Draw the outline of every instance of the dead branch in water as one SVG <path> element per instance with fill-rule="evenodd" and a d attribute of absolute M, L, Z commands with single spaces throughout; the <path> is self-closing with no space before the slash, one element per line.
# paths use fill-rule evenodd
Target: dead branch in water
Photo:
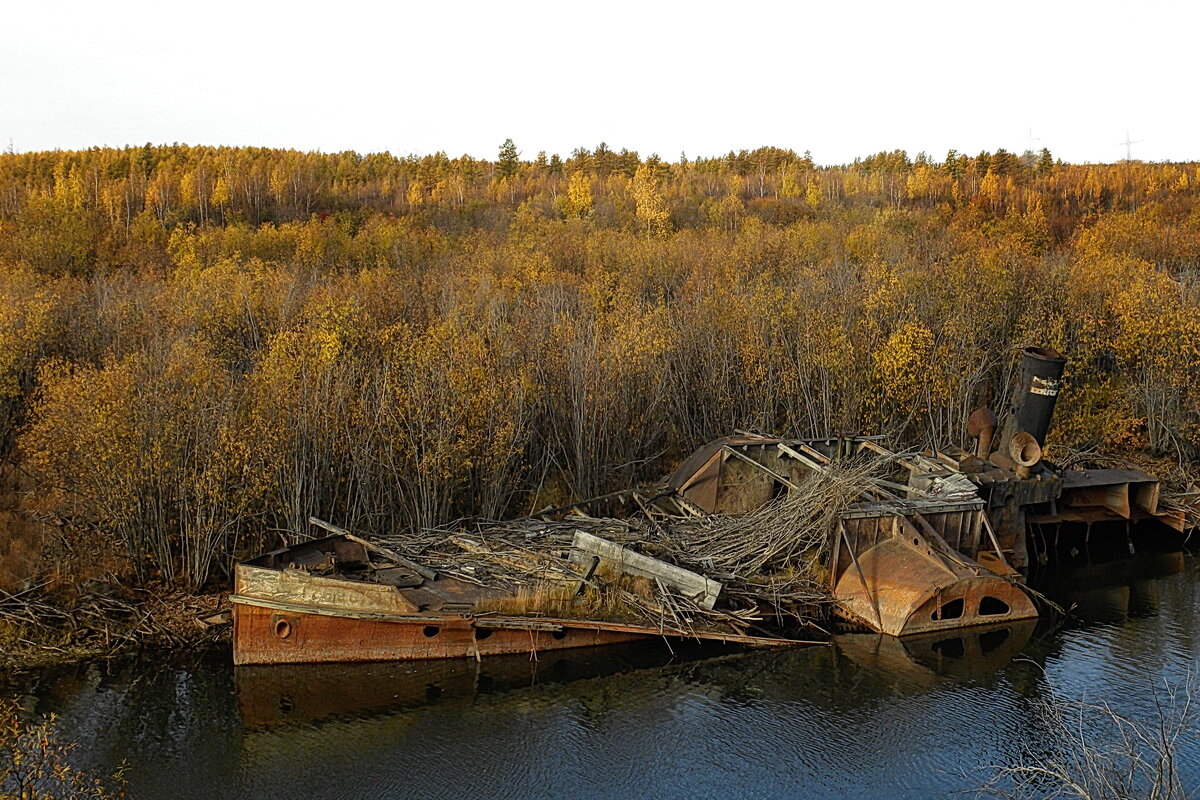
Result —
<path fill-rule="evenodd" d="M 1065 797 L 1081 800 L 1185 800 L 1190 796 L 1176 759 L 1181 742 L 1198 734 L 1194 673 L 1185 683 L 1154 692 L 1154 712 L 1146 719 L 1116 712 L 1107 702 L 1064 701 L 1051 698 L 1037 701 L 1033 706 L 1034 717 L 1043 725 L 1052 744 L 1044 748 L 1025 747 L 1018 764 L 995 767 L 993 776 L 978 794 L 1015 800 Z"/>

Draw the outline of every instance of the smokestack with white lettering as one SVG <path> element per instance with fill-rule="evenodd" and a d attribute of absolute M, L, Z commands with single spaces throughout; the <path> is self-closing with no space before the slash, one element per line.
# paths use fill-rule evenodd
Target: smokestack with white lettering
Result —
<path fill-rule="evenodd" d="M 1023 350 L 1019 382 L 1012 399 L 1002 441 L 1002 449 L 1007 452 L 1009 443 L 1020 432 L 1028 433 L 1037 443 L 1039 447 L 1044 446 L 1046 436 L 1051 423 L 1061 383 L 1066 358 L 1051 348 L 1029 347 Z"/>

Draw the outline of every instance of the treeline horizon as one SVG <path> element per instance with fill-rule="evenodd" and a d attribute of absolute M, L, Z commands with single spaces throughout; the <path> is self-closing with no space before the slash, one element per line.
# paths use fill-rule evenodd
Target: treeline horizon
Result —
<path fill-rule="evenodd" d="M 600 153 L 602 158 L 611 155 L 617 162 L 639 164 L 647 161 L 676 166 L 695 164 L 729 163 L 757 157 L 766 152 L 776 152 L 809 162 L 814 169 L 848 169 L 869 164 L 872 160 L 901 158 L 911 165 L 920 163 L 943 166 L 948 160 L 990 158 L 997 153 L 1029 165 L 1047 161 L 1060 166 L 1114 166 L 1133 163 L 1156 165 L 1200 165 L 1200 159 L 1146 159 L 1130 157 L 1108 161 L 1074 161 L 1057 156 L 1046 146 L 1013 151 L 1000 146 L 993 150 L 984 149 L 974 156 L 967 150 L 951 149 L 940 159 L 925 148 L 912 155 L 905 147 L 855 157 L 850 161 L 819 161 L 810 150 L 801 151 L 767 145 L 756 148 L 736 148 L 717 154 L 688 155 L 686 150 L 673 160 L 655 151 L 643 156 L 640 151 L 622 147 L 616 150 L 603 141 L 594 148 L 583 146 L 572 148 L 567 156 L 548 150 L 526 151 L 510 138 L 499 148 L 503 150 L 512 142 L 508 157 L 515 155 L 517 163 L 527 166 L 545 166 L 570 169 L 595 153 Z M 218 144 L 179 142 L 148 142 L 118 145 L 98 144 L 82 148 L 60 147 L 17 150 L 12 142 L 0 154 L 12 156 L 29 156 L 107 151 L 116 152 L 173 150 L 223 153 L 250 150 L 306 156 L 346 158 L 356 161 L 380 159 L 409 164 L 431 159 L 439 162 L 489 164 L 497 164 L 503 155 L 494 160 L 465 152 L 453 157 L 445 148 L 429 153 L 420 151 L 396 152 L 389 150 L 323 149 L 286 146 Z"/>
<path fill-rule="evenodd" d="M 311 513 L 372 533 L 426 527 L 466 516 L 510 516 L 656 478 L 703 441 L 744 428 L 801 437 L 883 432 L 899 443 L 968 444 L 964 418 L 977 405 L 1002 406 L 1020 346 L 1055 346 L 1068 355 L 1067 384 L 1051 436 L 1060 453 L 1142 451 L 1190 462 L 1200 448 L 1200 167 L 1196 164 L 1069 165 L 1042 153 L 909 158 L 903 151 L 876 154 L 842 167 L 822 167 L 790 150 L 769 148 L 672 163 L 602 147 L 528 161 L 509 140 L 494 159 L 307 153 L 285 150 L 175 146 L 0 154 L 0 456 L 31 476 L 41 509 L 122 546 L 139 574 L 201 586 L 216 565 L 304 529 Z"/>

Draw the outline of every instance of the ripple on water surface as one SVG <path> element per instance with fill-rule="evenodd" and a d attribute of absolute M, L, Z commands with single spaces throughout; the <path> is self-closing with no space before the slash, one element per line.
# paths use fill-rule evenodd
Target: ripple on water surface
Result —
<path fill-rule="evenodd" d="M 716 656 L 711 649 L 674 660 L 657 644 L 577 653 L 572 658 L 430 665 L 326 665 L 232 670 L 226 653 L 175 666 L 140 661 L 110 670 L 94 665 L 57 673 L 21 689 L 37 698 L 41 710 L 61 712 L 63 733 L 80 741 L 79 757 L 90 767 L 129 761 L 131 798 L 614 797 L 946 797 L 985 781 L 989 764 L 1011 763 L 1026 745 L 1055 747 L 1031 710 L 1042 697 L 1104 699 L 1121 712 L 1143 717 L 1154 709 L 1155 689 L 1185 679 L 1200 657 L 1196 615 L 1200 586 L 1194 560 L 1181 573 L 1094 590 L 1076 606 L 1093 619 L 1056 630 L 1034 625 L 928 641 L 849 634 L 826 648 Z M 1200 743 L 1193 737 L 1181 746 L 1180 762 L 1192 785 L 1200 785 Z"/>

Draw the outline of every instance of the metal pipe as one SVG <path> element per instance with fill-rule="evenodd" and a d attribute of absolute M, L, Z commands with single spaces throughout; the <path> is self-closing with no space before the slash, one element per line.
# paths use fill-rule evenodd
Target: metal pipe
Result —
<path fill-rule="evenodd" d="M 967 421 L 967 428 L 970 435 L 978 438 L 976 456 L 986 461 L 990 453 L 997 420 L 990 408 L 982 407 L 972 412 Z"/>
<path fill-rule="evenodd" d="M 1033 467 L 1042 459 L 1042 447 L 1030 433 L 1023 431 L 1019 431 L 1008 442 L 1008 454 L 1016 466 L 1016 473 L 1019 478 L 1025 479 L 1031 476 Z"/>
<path fill-rule="evenodd" d="M 994 425 L 988 425 L 979 432 L 976 454 L 980 459 L 987 459 L 990 453 L 993 438 L 995 429 Z"/>

